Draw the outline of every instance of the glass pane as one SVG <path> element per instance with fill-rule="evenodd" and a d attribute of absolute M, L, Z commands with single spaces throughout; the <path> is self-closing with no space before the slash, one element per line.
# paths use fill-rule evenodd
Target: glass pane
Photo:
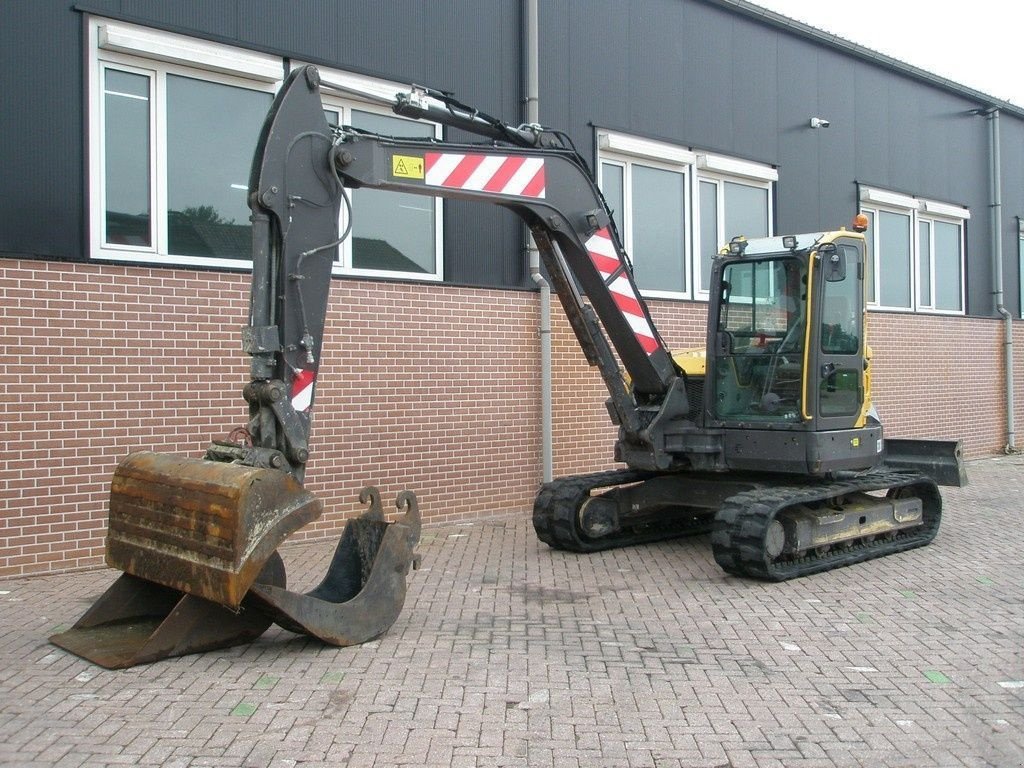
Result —
<path fill-rule="evenodd" d="M 877 303 L 877 298 L 875 294 L 874 271 L 875 273 L 874 252 L 875 222 L 875 215 L 873 211 L 862 210 L 868 221 L 868 227 L 866 233 L 865 278 L 867 300 L 871 303 Z"/>
<path fill-rule="evenodd" d="M 437 273 L 436 236 L 435 229 L 437 201 L 432 197 L 380 190 L 357 189 L 352 191 L 353 220 L 352 239 L 353 268 L 432 274 Z M 432 138 L 435 134 L 433 124 L 416 122 L 394 117 L 354 110 L 352 114 L 353 127 L 393 136 Z"/>
<path fill-rule="evenodd" d="M 685 174 L 635 164 L 632 168 L 632 236 L 635 280 L 641 288 L 662 291 L 683 292 L 686 286 L 684 235 L 685 187 Z"/>
<path fill-rule="evenodd" d="M 819 388 L 820 415 L 824 417 L 835 416 L 848 416 L 859 415 L 862 408 L 860 381 L 862 372 L 853 368 L 837 368 L 828 376 L 822 379 Z"/>
<path fill-rule="evenodd" d="M 105 243 L 121 245 L 152 246 L 151 224 L 150 131 L 150 76 L 104 69 L 104 138 Z"/>
<path fill-rule="evenodd" d="M 785 259 L 738 262 L 727 265 L 723 272 L 725 290 L 720 308 L 715 369 L 715 411 L 723 419 L 796 422 L 801 418 L 803 351 L 806 326 L 805 271 L 797 259 Z"/>
<path fill-rule="evenodd" d="M 929 222 L 920 221 L 918 227 L 919 292 L 921 306 L 932 307 L 931 294 L 931 261 L 932 257 L 931 246 L 931 231 Z"/>
<path fill-rule="evenodd" d="M 822 283 L 821 324 L 822 377 L 819 386 L 819 411 L 821 416 L 852 416 L 860 413 L 862 406 L 861 380 L 863 365 L 860 357 L 862 337 L 862 320 L 859 272 L 860 253 L 856 247 L 840 244 L 839 248 L 845 263 L 845 273 L 842 280 L 827 280 L 830 275 L 827 265 Z"/>
<path fill-rule="evenodd" d="M 624 170 L 621 166 L 609 163 L 601 163 L 601 189 L 607 204 L 611 210 L 616 224 L 621 235 L 624 211 L 624 203 L 623 178 Z"/>
<path fill-rule="evenodd" d="M 823 280 L 821 319 L 822 324 L 821 339 L 821 349 L 825 354 L 854 355 L 859 353 L 861 336 L 860 328 L 861 320 L 858 273 L 857 266 L 859 255 L 856 248 L 840 245 L 840 249 L 846 262 L 845 278 L 837 281 Z"/>
<path fill-rule="evenodd" d="M 247 198 L 250 167 L 259 132 L 272 100 L 271 94 L 168 74 L 167 79 L 168 245 L 170 254 L 245 259 L 251 258 L 251 228 Z"/>
<path fill-rule="evenodd" d="M 711 269 L 713 258 L 721 244 L 718 241 L 718 213 L 717 184 L 701 180 L 699 184 L 700 245 L 701 288 L 705 291 L 709 289 Z"/>
<path fill-rule="evenodd" d="M 910 216 L 881 210 L 879 214 L 879 245 L 880 273 L 885 277 L 880 282 L 880 305 L 888 307 L 911 308 Z"/>
<path fill-rule="evenodd" d="M 749 239 L 768 236 L 768 189 L 731 182 L 724 182 L 724 233 L 726 242 L 741 234 Z"/>
<path fill-rule="evenodd" d="M 935 309 L 961 311 L 962 307 L 961 295 L 962 291 L 961 244 L 960 225 L 939 221 L 933 223 L 934 231 Z"/>

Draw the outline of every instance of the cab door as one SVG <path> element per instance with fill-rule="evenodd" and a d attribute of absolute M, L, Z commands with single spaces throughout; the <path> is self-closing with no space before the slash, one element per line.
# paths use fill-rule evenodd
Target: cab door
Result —
<path fill-rule="evenodd" d="M 808 370 L 808 400 L 817 404 L 818 430 L 849 429 L 860 425 L 865 402 L 864 251 L 862 241 L 838 238 L 834 243 L 824 244 L 819 248 L 817 291 L 818 301 L 813 315 L 818 337 L 814 340 L 816 364 Z"/>

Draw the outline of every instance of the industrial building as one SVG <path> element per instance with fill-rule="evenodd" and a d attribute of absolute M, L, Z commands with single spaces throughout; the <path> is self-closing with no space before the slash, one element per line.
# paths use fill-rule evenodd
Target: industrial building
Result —
<path fill-rule="evenodd" d="M 5 52 L 0 113 L 0 303 L 3 368 L 0 577 L 100 565 L 110 478 L 119 459 L 140 448 L 200 457 L 208 442 L 245 423 L 247 362 L 238 338 L 249 308 L 247 179 L 256 138 L 274 93 L 289 70 L 309 62 L 321 68 L 329 120 L 390 134 L 460 138 L 456 132 L 394 116 L 379 100 L 417 83 L 454 93 L 460 101 L 511 122 L 538 121 L 566 132 L 587 159 L 613 209 L 638 281 L 663 336 L 677 349 L 703 345 L 709 266 L 715 252 L 737 234 L 751 237 L 835 229 L 862 212 L 870 218 L 869 324 L 875 404 L 890 436 L 960 439 L 969 458 L 1016 449 L 1024 410 L 1024 331 L 1021 271 L 1024 236 L 1024 110 L 741 0 L 473 0 L 292 3 L 14 0 L 0 6 L 0 42 Z M 526 232 L 514 215 L 493 206 L 355 190 L 351 231 L 335 264 L 307 481 L 329 511 L 300 536 L 334 537 L 364 484 L 377 484 L 388 498 L 404 487 L 417 492 L 426 522 L 462 521 L 529 508 L 544 478 L 614 467 L 603 383 L 586 362 L 557 304 L 548 314 L 543 273 L 532 269 Z"/>

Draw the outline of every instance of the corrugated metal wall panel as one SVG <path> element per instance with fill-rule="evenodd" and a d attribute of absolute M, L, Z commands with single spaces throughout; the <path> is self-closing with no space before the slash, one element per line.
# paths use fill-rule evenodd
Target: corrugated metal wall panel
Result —
<path fill-rule="evenodd" d="M 723 6 L 697 0 L 547 0 L 540 4 L 541 120 L 569 132 L 587 159 L 594 158 L 593 126 L 607 127 L 780 166 L 777 215 L 780 229 L 812 229 L 845 221 L 856 208 L 854 180 L 971 207 L 968 230 L 970 310 L 990 312 L 988 122 L 966 112 L 982 105 L 786 30 L 764 24 Z M 246 0 L 159 2 L 152 0 L 82 0 L 90 10 L 202 37 L 455 91 L 462 100 L 513 122 L 521 119 L 520 3 L 509 0 L 393 0 L 371 3 L 336 0 Z M 0 40 L 5 54 L 4 87 L 0 92 L 0 163 L 6 183 L 0 189 L 0 252 L 84 258 L 83 15 L 61 0 L 0 4 Z M 480 205 L 450 203 L 447 216 L 446 275 L 450 281 L 478 285 L 529 286 L 518 220 L 507 212 Z M 1024 214 L 1024 185 L 1017 184 L 1024 153 L 1024 122 L 1012 114 L 1002 121 L 1004 169 L 1004 252 L 1008 279 L 1018 276 L 1014 215 Z M 805 124 L 813 114 L 830 119 L 831 128 L 812 132 Z M 1016 311 L 1017 285 L 1012 284 L 1006 296 Z"/>
<path fill-rule="evenodd" d="M 67 11 L 67 4 L 53 0 L 7 3 L 0 6 L 0 49 L 3 53 L 2 84 L 0 88 L 0 200 L 0 251 L 74 259 L 82 253 L 83 167 L 83 92 L 81 17 Z"/>

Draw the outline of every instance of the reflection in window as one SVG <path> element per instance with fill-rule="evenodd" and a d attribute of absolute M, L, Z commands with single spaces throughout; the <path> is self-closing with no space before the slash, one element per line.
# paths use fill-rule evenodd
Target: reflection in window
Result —
<path fill-rule="evenodd" d="M 749 239 L 768 236 L 768 190 L 763 187 L 757 187 L 726 181 L 724 186 L 725 220 L 725 243 L 737 236 L 741 235 Z"/>
<path fill-rule="evenodd" d="M 723 269 L 723 295 L 720 307 L 719 327 L 721 331 L 715 362 L 715 411 L 718 418 L 791 422 L 800 420 L 802 399 L 803 349 L 806 325 L 806 272 L 799 260 L 791 258 L 732 262 Z"/>
<path fill-rule="evenodd" d="M 352 267 L 359 269 L 435 274 L 436 212 L 437 201 L 431 197 L 384 190 L 357 189 L 352 191 L 353 220 L 352 239 Z M 353 109 L 352 122 L 354 127 L 390 136 L 433 138 L 436 132 L 433 124 L 416 122 Z"/>
<path fill-rule="evenodd" d="M 830 272 L 826 265 L 822 284 L 821 313 L 821 352 L 826 356 L 819 385 L 819 409 L 821 417 L 858 416 L 863 404 L 861 384 L 863 364 L 860 354 L 862 337 L 861 284 L 858 278 L 860 257 L 857 247 L 839 244 L 839 249 L 844 267 L 837 273 Z"/>
<path fill-rule="evenodd" d="M 246 259 L 251 257 L 251 228 L 246 197 L 253 152 L 272 97 L 267 93 L 168 74 L 167 82 L 168 249 L 170 254 Z"/>
<path fill-rule="evenodd" d="M 830 280 L 827 275 L 823 283 L 821 347 L 825 354 L 849 355 L 858 354 L 860 349 L 860 284 L 856 277 L 859 255 L 855 247 L 840 245 L 840 251 L 845 262 L 845 273 L 842 280 Z"/>
<path fill-rule="evenodd" d="M 150 194 L 150 76 L 109 69 L 103 69 L 104 160 L 105 226 L 105 242 L 112 245 L 152 246 Z"/>
<path fill-rule="evenodd" d="M 961 226 L 949 222 L 935 221 L 933 225 L 934 229 L 934 250 L 933 265 L 935 281 L 935 308 L 941 310 L 962 311 Z"/>
<path fill-rule="evenodd" d="M 635 164 L 632 170 L 632 215 L 633 223 L 632 238 L 635 278 L 639 287 L 651 290 L 681 292 L 686 289 L 684 224 L 685 198 L 685 176 L 681 173 Z"/>
<path fill-rule="evenodd" d="M 882 210 L 878 215 L 880 272 L 886 278 L 880 282 L 880 304 L 887 307 L 904 308 L 911 308 L 911 259 L 910 216 Z"/>
<path fill-rule="evenodd" d="M 700 238 L 700 257 L 701 289 L 705 291 L 709 290 L 711 270 L 714 257 L 720 245 L 718 233 L 718 189 L 716 183 L 701 180 L 699 184 Z"/>

